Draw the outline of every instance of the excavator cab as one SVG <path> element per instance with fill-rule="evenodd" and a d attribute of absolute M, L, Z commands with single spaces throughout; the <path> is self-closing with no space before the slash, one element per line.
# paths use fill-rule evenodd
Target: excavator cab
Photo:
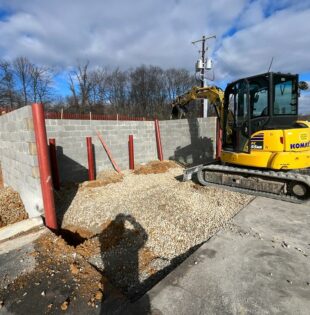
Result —
<path fill-rule="evenodd" d="M 228 151 L 250 153 L 252 149 L 262 148 L 263 138 L 262 134 L 255 135 L 253 140 L 251 136 L 261 130 L 286 129 L 294 128 L 298 115 L 298 75 L 275 73 L 270 72 L 242 79 L 229 84 L 226 88 L 224 98 L 223 149 Z M 228 112 L 232 112 L 233 120 L 228 119 Z M 227 132 L 228 128 L 230 132 Z"/>

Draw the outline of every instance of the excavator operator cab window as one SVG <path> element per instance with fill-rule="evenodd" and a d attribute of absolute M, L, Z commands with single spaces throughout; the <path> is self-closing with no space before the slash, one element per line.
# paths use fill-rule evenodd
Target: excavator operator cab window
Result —
<path fill-rule="evenodd" d="M 250 98 L 250 102 L 251 118 L 261 117 L 264 116 L 268 116 L 269 114 L 268 106 L 269 88 L 268 81 L 263 79 L 257 79 L 254 81 L 250 81 L 249 90 Z"/>
<path fill-rule="evenodd" d="M 295 78 L 278 75 L 274 75 L 274 95 L 273 114 L 278 116 L 281 115 L 297 115 L 297 98 L 298 94 L 296 80 Z"/>

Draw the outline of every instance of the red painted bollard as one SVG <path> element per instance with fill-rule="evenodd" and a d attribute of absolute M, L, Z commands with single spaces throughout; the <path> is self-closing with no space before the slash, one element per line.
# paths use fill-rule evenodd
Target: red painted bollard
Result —
<path fill-rule="evenodd" d="M 134 170 L 134 146 L 133 135 L 129 135 L 128 148 L 129 146 L 129 168 L 130 170 Z"/>
<path fill-rule="evenodd" d="M 56 147 L 56 143 L 55 139 L 51 138 L 53 139 L 49 139 L 49 149 L 51 165 L 52 176 L 53 184 L 55 190 L 60 190 L 60 182 L 58 165 L 57 160 Z"/>
<path fill-rule="evenodd" d="M 155 129 L 156 141 L 157 147 L 158 159 L 161 161 L 163 161 L 163 156 L 161 140 L 160 130 L 159 123 L 157 119 L 156 118 L 154 122 L 155 124 Z"/>
<path fill-rule="evenodd" d="M 92 138 L 90 137 L 86 137 L 87 148 L 88 162 L 88 170 L 89 180 L 91 181 L 95 179 L 95 175 L 94 160 L 93 147 L 92 142 Z"/>
<path fill-rule="evenodd" d="M 53 191 L 52 182 L 51 170 L 48 151 L 46 130 L 45 123 L 44 110 L 42 104 L 34 103 L 32 106 L 32 112 L 36 143 L 37 149 L 38 163 L 40 175 L 40 179 L 42 195 L 45 217 L 45 222 L 46 226 L 54 230 L 58 229 L 57 223 Z"/>

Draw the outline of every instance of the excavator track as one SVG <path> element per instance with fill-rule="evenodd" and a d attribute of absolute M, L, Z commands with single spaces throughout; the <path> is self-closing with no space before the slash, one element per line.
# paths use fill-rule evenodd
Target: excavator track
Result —
<path fill-rule="evenodd" d="M 295 171 L 275 171 L 255 169 L 251 169 L 238 167 L 219 164 L 211 164 L 207 165 L 201 165 L 184 171 L 184 180 L 191 178 L 192 174 L 197 173 L 198 180 L 201 185 L 208 186 L 224 187 L 231 190 L 249 194 L 271 198 L 296 203 L 303 203 L 310 200 L 310 169 Z"/>

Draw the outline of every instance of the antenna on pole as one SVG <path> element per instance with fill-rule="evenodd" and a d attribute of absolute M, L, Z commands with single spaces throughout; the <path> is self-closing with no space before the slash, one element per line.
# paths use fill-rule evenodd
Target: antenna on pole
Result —
<path fill-rule="evenodd" d="M 267 72 L 270 72 L 271 68 L 273 63 L 274 57 L 272 56 L 270 64 Z"/>

